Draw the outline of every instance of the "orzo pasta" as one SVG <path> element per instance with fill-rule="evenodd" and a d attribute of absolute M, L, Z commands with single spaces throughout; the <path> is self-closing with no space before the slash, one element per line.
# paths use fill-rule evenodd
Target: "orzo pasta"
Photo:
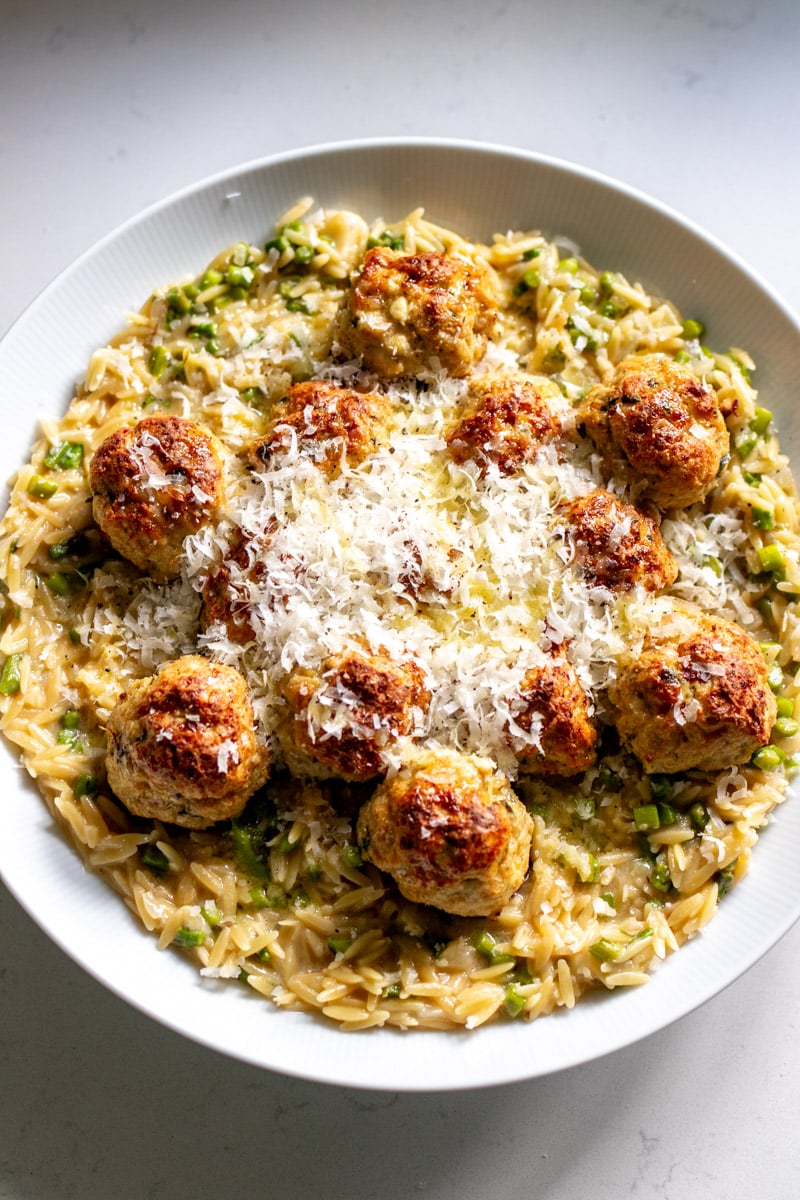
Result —
<path fill-rule="evenodd" d="M 724 893 L 747 873 L 750 854 L 795 768 L 800 548 L 795 488 L 745 349 L 709 350 L 702 321 L 538 232 L 509 232 L 481 245 L 427 221 L 421 209 L 391 225 L 299 202 L 263 246 L 242 242 L 224 250 L 199 275 L 156 291 L 109 344 L 95 352 L 64 419 L 49 421 L 16 479 L 0 535 L 2 571 L 2 729 L 90 868 L 104 875 L 162 947 L 181 946 L 205 975 L 247 986 L 279 1006 L 316 1010 L 348 1030 L 380 1026 L 449 1029 L 570 1009 L 589 988 L 635 986 L 713 916 Z"/>

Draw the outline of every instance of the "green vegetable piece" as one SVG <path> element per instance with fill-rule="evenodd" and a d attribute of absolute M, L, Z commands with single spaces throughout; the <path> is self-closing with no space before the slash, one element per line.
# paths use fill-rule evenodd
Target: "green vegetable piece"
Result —
<path fill-rule="evenodd" d="M 503 952 L 498 952 L 496 948 L 497 944 L 495 937 L 485 929 L 475 937 L 473 944 L 477 952 L 486 959 L 489 965 L 494 965 L 498 963 L 509 962 L 515 961 L 514 956 Z"/>
<path fill-rule="evenodd" d="M 765 408 L 757 407 L 752 418 L 750 419 L 749 424 L 750 429 L 758 435 L 763 435 L 767 430 L 773 418 L 772 412 Z"/>
<path fill-rule="evenodd" d="M 342 847 L 341 854 L 341 858 L 344 865 L 357 870 L 365 864 L 360 850 L 358 846 L 354 844 L 347 844 Z"/>
<path fill-rule="evenodd" d="M 260 388 L 254 387 L 241 390 L 239 396 L 242 401 L 251 405 L 257 407 L 265 400 L 265 394 Z"/>
<path fill-rule="evenodd" d="M 654 774 L 649 777 L 650 791 L 652 796 L 657 800 L 665 800 L 671 798 L 674 793 L 674 782 L 669 776 L 662 774 Z"/>
<path fill-rule="evenodd" d="M 760 486 L 762 475 L 746 471 L 743 471 L 743 479 L 748 485 L 756 488 Z"/>
<path fill-rule="evenodd" d="M 285 300 L 285 307 L 288 312 L 298 312 L 307 315 L 312 315 L 310 310 L 303 299 L 291 297 Z"/>
<path fill-rule="evenodd" d="M 773 543 L 758 548 L 758 555 L 762 569 L 770 573 L 776 578 L 781 580 L 785 578 L 785 570 L 786 564 L 784 554 L 782 549 L 777 543 Z"/>
<path fill-rule="evenodd" d="M 30 480 L 27 487 L 27 492 L 34 497 L 41 499 L 48 499 L 55 495 L 58 490 L 58 484 L 54 481 L 38 475 L 33 475 Z"/>
<path fill-rule="evenodd" d="M 307 263 L 315 256 L 315 250 L 313 246 L 305 245 L 298 245 L 294 247 L 295 260 L 299 263 Z"/>
<path fill-rule="evenodd" d="M 286 854 L 290 853 L 300 845 L 301 839 L 293 840 L 292 841 L 288 832 L 284 832 L 281 836 L 278 845 L 279 852 Z"/>
<path fill-rule="evenodd" d="M 541 256 L 541 249 L 536 246 L 525 251 L 522 256 L 523 261 L 530 261 Z"/>
<path fill-rule="evenodd" d="M 56 744 L 67 746 L 74 752 L 82 752 L 84 748 L 79 731 L 75 729 L 61 729 L 56 738 Z"/>
<path fill-rule="evenodd" d="M 54 595 L 61 597 L 65 597 L 71 594 L 75 576 L 62 572 L 55 572 L 47 576 L 44 580 L 47 587 Z"/>
<path fill-rule="evenodd" d="M 81 719 L 79 711 L 72 709 L 68 709 L 61 715 L 59 723 L 63 729 L 67 729 L 74 730 L 79 728 Z"/>
<path fill-rule="evenodd" d="M 70 442 L 61 442 L 52 446 L 43 460 L 45 465 L 52 469 L 76 469 L 82 464 L 84 453 L 84 443 Z"/>
<path fill-rule="evenodd" d="M 605 271 L 600 274 L 598 282 L 601 294 L 608 295 L 614 291 L 616 284 L 616 277 L 614 273 Z"/>
<path fill-rule="evenodd" d="M 589 947 L 590 954 L 599 961 L 604 962 L 610 962 L 615 960 L 621 951 L 621 946 L 605 938 L 601 938 Z"/>
<path fill-rule="evenodd" d="M 193 321 L 188 330 L 189 337 L 215 337 L 217 330 L 216 323 L 207 320 Z"/>
<path fill-rule="evenodd" d="M 589 853 L 588 869 L 584 869 L 578 868 L 578 874 L 581 882 L 588 883 L 594 883 L 599 879 L 600 871 L 600 864 L 595 854 Z"/>
<path fill-rule="evenodd" d="M 599 311 L 601 315 L 611 319 L 615 319 L 625 313 L 628 309 L 628 304 L 622 299 L 618 297 L 614 297 L 601 304 Z"/>
<path fill-rule="evenodd" d="M 393 235 L 389 230 L 385 230 L 377 237 L 369 237 L 366 248 L 370 249 L 380 246 L 384 246 L 394 250 L 402 250 L 405 248 L 404 235 Z"/>
<path fill-rule="evenodd" d="M 216 269 L 210 268 L 203 274 L 199 282 L 200 291 L 204 291 L 209 288 L 217 286 L 223 282 L 223 273 Z"/>
<path fill-rule="evenodd" d="M 671 879 L 667 863 L 663 860 L 657 860 L 651 871 L 650 880 L 652 886 L 659 892 L 668 892 L 671 886 Z"/>
<path fill-rule="evenodd" d="M 784 682 L 783 671 L 779 663 L 775 662 L 770 666 L 767 679 L 769 685 L 772 691 L 776 693 L 782 690 Z"/>
<path fill-rule="evenodd" d="M 714 574 L 721 578 L 723 573 L 723 568 L 719 559 L 712 555 L 708 555 L 703 558 L 701 566 L 704 568 L 708 568 L 712 570 Z"/>
<path fill-rule="evenodd" d="M 748 457 L 755 447 L 758 441 L 758 435 L 752 431 L 740 433 L 736 438 L 734 444 L 738 457 L 743 460 Z"/>
<path fill-rule="evenodd" d="M 756 603 L 755 607 L 766 623 L 774 623 L 774 613 L 771 600 L 766 596 L 761 596 Z"/>
<path fill-rule="evenodd" d="M 682 336 L 687 340 L 697 340 L 703 337 L 706 332 L 706 326 L 701 320 L 690 318 L 683 322 L 682 329 Z"/>
<path fill-rule="evenodd" d="M 633 809 L 633 816 L 636 829 L 640 831 L 649 830 L 657 830 L 661 824 L 659 815 L 658 806 L 654 804 L 639 805 Z"/>
<path fill-rule="evenodd" d="M 53 561 L 58 561 L 65 557 L 70 551 L 72 538 L 68 538 L 54 544 L 51 544 L 48 548 L 48 555 Z"/>
<path fill-rule="evenodd" d="M 587 306 L 593 306 L 596 302 L 598 298 L 597 292 L 591 287 L 587 285 L 580 290 L 579 297 L 581 303 Z"/>
<path fill-rule="evenodd" d="M 680 364 L 685 364 L 691 361 L 691 356 L 686 350 L 679 350 L 673 357 L 673 361 Z"/>
<path fill-rule="evenodd" d="M 264 248 L 267 253 L 273 249 L 282 254 L 290 247 L 290 241 L 284 234 L 280 234 L 274 238 L 267 241 Z"/>
<path fill-rule="evenodd" d="M 610 907 L 615 910 L 617 906 L 616 898 L 613 892 L 603 892 L 600 898 Z"/>
<path fill-rule="evenodd" d="M 734 878 L 734 872 L 735 862 L 727 868 L 719 872 L 717 876 L 718 890 L 719 899 L 721 898 L 729 891 L 733 884 Z"/>
<path fill-rule="evenodd" d="M 795 705 L 793 698 L 786 696 L 778 696 L 776 701 L 777 707 L 777 717 L 782 718 L 793 717 Z"/>
<path fill-rule="evenodd" d="M 184 947 L 196 947 L 204 944 L 206 940 L 206 935 L 205 931 L 195 930 L 182 926 L 178 930 L 174 938 L 175 944 Z"/>
<path fill-rule="evenodd" d="M 698 801 L 689 808 L 688 813 L 691 823 L 696 830 L 701 831 L 708 825 L 710 819 L 710 815 L 706 805 Z"/>
<path fill-rule="evenodd" d="M 381 994 L 381 998 L 386 1000 L 399 999 L 402 994 L 402 987 L 400 982 L 395 982 L 384 988 Z"/>
<path fill-rule="evenodd" d="M 507 985 L 504 993 L 503 1008 L 505 1015 L 511 1019 L 515 1019 L 524 1011 L 526 1003 L 525 997 L 520 993 L 515 984 L 511 983 Z"/>
<path fill-rule="evenodd" d="M 672 824 L 676 822 L 678 818 L 678 812 L 674 807 L 664 802 L 659 802 L 657 807 L 659 818 L 660 826 L 664 826 Z"/>
<path fill-rule="evenodd" d="M 0 676 L 0 694 L 9 696 L 19 693 L 21 686 L 21 666 L 23 657 L 22 653 L 11 653 L 5 660 Z"/>
<path fill-rule="evenodd" d="M 169 360 L 169 355 L 165 348 L 161 345 L 157 345 L 152 348 L 148 361 L 148 368 L 151 374 L 157 378 L 161 376 L 166 368 Z"/>
<path fill-rule="evenodd" d="M 773 509 L 754 505 L 751 510 L 753 523 L 756 528 L 762 530 L 771 530 L 775 528 L 775 517 Z"/>
<path fill-rule="evenodd" d="M 162 874 L 168 870 L 170 865 L 168 857 L 153 843 L 149 843 L 140 851 L 140 861 L 142 865 L 157 873 Z"/>
<path fill-rule="evenodd" d="M 784 756 L 777 746 L 770 745 L 761 748 L 754 753 L 751 759 L 752 765 L 761 770 L 770 771 L 778 769 L 784 761 Z"/>
<path fill-rule="evenodd" d="M 570 274 L 575 274 L 579 269 L 580 265 L 577 258 L 570 256 L 559 260 L 558 267 L 559 272 Z"/>
<path fill-rule="evenodd" d="M 346 934 L 344 935 L 333 935 L 327 939 L 328 948 L 335 954 L 342 954 L 346 952 L 352 944 L 352 940 L 350 936 Z"/>
<path fill-rule="evenodd" d="M 540 272 L 534 268 L 527 268 L 522 277 L 522 280 L 526 288 L 532 290 L 539 287 L 541 280 Z"/>
<path fill-rule="evenodd" d="M 95 795 L 98 789 L 99 783 L 98 779 L 94 775 L 88 774 L 81 774 L 73 781 L 72 788 L 73 795 L 77 798 L 84 796 L 90 797 Z"/>
<path fill-rule="evenodd" d="M 800 727 L 795 719 L 790 717 L 779 717 L 775 721 L 774 729 L 777 734 L 782 737 L 792 737 L 796 735 Z"/>
<path fill-rule="evenodd" d="M 255 278 L 255 274 L 253 268 L 247 265 L 241 266 L 230 264 L 227 269 L 225 275 L 225 282 L 235 287 L 249 288 L 253 283 Z"/>
<path fill-rule="evenodd" d="M 209 926 L 213 928 L 219 926 L 223 918 L 223 914 L 215 902 L 212 900 L 204 902 L 201 906 L 201 914 Z"/>

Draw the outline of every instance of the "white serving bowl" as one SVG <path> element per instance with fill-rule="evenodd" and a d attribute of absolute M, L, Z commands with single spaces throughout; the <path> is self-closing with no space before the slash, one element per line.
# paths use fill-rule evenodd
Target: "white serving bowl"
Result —
<path fill-rule="evenodd" d="M 800 325 L 770 287 L 709 235 L 643 194 L 574 165 L 508 148 L 437 140 L 355 142 L 308 149 L 239 167 L 191 188 L 146 211 L 98 243 L 49 286 L 0 343 L 0 387 L 5 411 L 0 466 L 6 479 L 27 456 L 38 418 L 63 412 L 90 354 L 122 326 L 124 312 L 139 307 L 153 287 L 199 271 L 218 250 L 237 239 L 265 240 L 276 217 L 304 194 L 326 207 L 345 207 L 390 221 L 423 204 L 428 217 L 474 238 L 488 238 L 494 231 L 535 228 L 573 240 L 598 269 L 617 270 L 707 322 L 712 347 L 744 346 L 757 361 L 761 402 L 775 412 L 783 448 L 799 462 L 800 421 L 793 400 L 800 354 Z M 102 879 L 87 873 L 7 748 L 0 755 L 3 802 L 0 872 L 11 892 L 55 943 L 113 992 L 167 1027 L 230 1056 L 287 1074 L 328 1083 L 392 1090 L 444 1090 L 497 1084 L 547 1074 L 611 1052 L 660 1029 L 717 994 L 762 956 L 800 916 L 797 864 L 800 845 L 800 806 L 795 798 L 781 807 L 755 850 L 750 876 L 728 896 L 705 933 L 665 962 L 646 987 L 590 996 L 574 1008 L 529 1024 L 504 1022 L 467 1033 L 374 1031 L 347 1035 L 315 1016 L 278 1010 L 243 987 L 204 980 L 177 952 L 161 952 Z"/>

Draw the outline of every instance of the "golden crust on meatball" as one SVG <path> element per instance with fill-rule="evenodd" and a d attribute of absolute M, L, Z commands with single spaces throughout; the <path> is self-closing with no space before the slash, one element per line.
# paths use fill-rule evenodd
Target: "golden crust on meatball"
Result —
<path fill-rule="evenodd" d="M 663 509 L 683 508 L 703 499 L 713 486 L 731 441 L 714 391 L 687 368 L 659 354 L 627 358 L 617 368 L 611 380 L 591 389 L 578 415 L 578 428 L 583 428 L 599 450 L 611 474 L 629 482 L 635 490 Z"/>
<path fill-rule="evenodd" d="M 621 738 L 648 771 L 669 773 L 699 768 L 714 770 L 749 760 L 754 752 L 769 741 L 777 704 L 768 684 L 768 668 L 760 648 L 740 626 L 725 619 L 712 617 L 690 606 L 675 604 L 648 629 L 641 652 L 620 664 L 618 678 L 608 692 L 616 711 L 614 721 Z"/>
<path fill-rule="evenodd" d="M 365 368 L 385 378 L 416 374 L 436 364 L 453 376 L 466 376 L 485 352 L 487 340 L 495 324 L 498 302 L 494 284 L 488 269 L 452 255 L 435 252 L 408 254 L 380 246 L 367 251 L 343 316 L 339 341 L 341 352 L 352 357 L 362 356 Z"/>
<path fill-rule="evenodd" d="M 605 588 L 615 592 L 626 592 L 638 585 L 650 592 L 658 592 L 670 586 L 678 576 L 677 564 L 663 541 L 657 515 L 645 507 L 628 504 L 602 488 L 559 506 L 559 524 L 566 522 L 564 534 L 566 543 L 572 552 L 571 560 L 581 578 L 590 585 Z"/>
<path fill-rule="evenodd" d="M 374 393 L 365 393 L 325 381 L 308 381 L 294 385 L 289 389 L 285 404 L 278 407 L 266 434 L 253 448 L 251 457 L 253 465 L 257 468 L 270 460 L 275 453 L 289 449 L 295 439 L 299 452 L 311 458 L 323 473 L 330 478 L 339 473 L 343 459 L 350 468 L 359 464 L 386 442 L 391 406 L 387 397 Z"/>
<path fill-rule="evenodd" d="M 535 381 L 531 378 L 506 373 L 470 381 L 468 407 L 446 438 L 451 456 L 459 463 L 474 460 L 484 475 L 492 464 L 504 475 L 513 474 L 522 464 L 534 461 L 543 444 L 553 440 L 559 433 L 559 424 L 548 403 L 547 396 L 555 387 L 549 380 Z"/>
<path fill-rule="evenodd" d="M 372 779 L 387 771 L 386 755 L 399 738 L 412 735 L 431 701 L 422 669 L 412 659 L 396 663 L 385 649 L 373 651 L 366 647 L 347 650 L 326 660 L 318 672 L 297 668 L 285 679 L 282 690 L 289 712 L 276 731 L 288 766 L 294 774 L 323 778 L 336 776 L 352 781 Z"/>
<path fill-rule="evenodd" d="M 562 649 L 548 662 L 530 671 L 522 682 L 514 721 L 528 734 L 535 733 L 539 745 L 526 742 L 515 746 L 521 769 L 530 774 L 568 777 L 586 770 L 595 763 L 598 734 L 592 715 L 593 707 L 591 699 L 582 686 L 575 670 Z"/>
<path fill-rule="evenodd" d="M 112 434 L 102 443 L 92 458 L 89 473 L 94 519 L 118 552 L 159 581 L 178 576 L 184 539 L 212 519 L 224 501 L 224 448 L 215 436 L 192 421 L 172 416 L 152 416 Z"/>
<path fill-rule="evenodd" d="M 393 877 L 402 895 L 412 902 L 431 905 L 446 912 L 464 916 L 489 916 L 500 910 L 522 883 L 529 866 L 533 826 L 531 818 L 506 779 L 488 760 L 443 747 L 427 751 L 377 788 L 358 816 L 357 837 L 364 857 Z"/>
<path fill-rule="evenodd" d="M 269 751 L 256 732 L 254 711 L 244 678 L 235 668 L 212 662 L 198 655 L 187 655 L 164 665 L 155 675 L 135 682 L 119 700 L 107 723 L 107 769 L 109 786 L 132 814 L 173 823 L 188 828 L 203 828 L 240 814 L 250 796 L 266 781 L 269 773 Z"/>

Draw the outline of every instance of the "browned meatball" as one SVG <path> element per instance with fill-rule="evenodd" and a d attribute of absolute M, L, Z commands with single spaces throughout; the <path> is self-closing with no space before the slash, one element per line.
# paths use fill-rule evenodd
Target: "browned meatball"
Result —
<path fill-rule="evenodd" d="M 582 686 L 575 670 L 562 650 L 551 661 L 529 672 L 522 683 L 515 721 L 528 734 L 534 732 L 539 745 L 523 744 L 521 748 L 516 747 L 521 769 L 529 773 L 546 776 L 572 776 L 589 768 L 595 762 L 598 733 L 592 717 L 592 701 Z"/>
<path fill-rule="evenodd" d="M 566 522 L 565 540 L 573 552 L 572 560 L 580 576 L 590 585 L 622 593 L 638 585 L 651 593 L 670 587 L 678 574 L 677 564 L 663 541 L 657 516 L 646 508 L 625 503 L 602 488 L 560 506 L 561 519 Z"/>
<path fill-rule="evenodd" d="M 285 680 L 282 691 L 290 711 L 277 730 L 287 764 L 294 774 L 321 777 L 338 776 L 350 780 L 366 780 L 384 773 L 387 767 L 386 753 L 400 737 L 411 735 L 427 709 L 430 699 L 421 668 L 412 660 L 396 663 L 386 650 L 372 651 L 366 647 L 345 651 L 325 662 L 318 673 L 298 668 Z"/>
<path fill-rule="evenodd" d="M 257 537 L 249 537 L 239 528 L 231 540 L 230 550 L 226 558 L 212 567 L 203 585 L 200 618 L 201 626 L 206 629 L 217 623 L 224 625 L 228 638 L 239 645 L 244 645 L 252 641 L 256 635 L 250 617 L 251 594 L 258 589 L 265 576 L 266 568 L 262 556 L 268 546 L 275 529 L 274 524 Z"/>
<path fill-rule="evenodd" d="M 365 858 L 393 877 L 402 895 L 414 902 L 431 905 L 454 915 L 487 916 L 498 912 L 520 886 L 529 867 L 533 821 L 505 778 L 489 761 L 447 748 L 431 749 L 382 784 L 362 808 L 357 823 L 357 838 Z"/>
<path fill-rule="evenodd" d="M 497 300 L 494 285 L 487 269 L 454 256 L 435 252 L 408 254 L 379 246 L 367 251 L 360 274 L 354 283 L 338 341 L 343 353 L 363 359 L 366 368 L 386 378 L 418 373 L 437 364 L 452 376 L 465 376 L 483 355 L 497 315 Z"/>
<path fill-rule="evenodd" d="M 352 468 L 377 450 L 386 440 L 391 407 L 387 397 L 374 393 L 365 393 L 324 381 L 309 381 L 294 385 L 290 388 L 284 405 L 279 406 L 270 424 L 267 434 L 253 447 L 252 462 L 257 467 L 268 461 L 277 452 L 288 449 L 295 438 L 300 452 L 310 457 L 324 474 L 331 478 L 340 471 L 343 459 Z"/>
<path fill-rule="evenodd" d="M 203 828 L 240 814 L 250 796 L 266 781 L 269 771 L 269 749 L 256 735 L 254 711 L 244 678 L 237 670 L 192 654 L 165 664 L 155 675 L 135 682 L 119 700 L 107 723 L 107 768 L 109 784 L 119 799 L 135 815 L 171 822 L 187 828 Z"/>
<path fill-rule="evenodd" d="M 610 382 L 596 386 L 589 392 L 579 414 L 578 422 L 599 449 L 610 473 L 630 482 L 634 488 L 662 509 L 683 508 L 704 498 L 715 482 L 723 457 L 729 452 L 729 435 L 713 389 L 696 377 L 691 370 L 660 355 L 631 357 L 620 364 Z"/>
<path fill-rule="evenodd" d="M 622 739 L 642 763 L 647 772 L 676 772 L 697 768 L 715 770 L 748 760 L 754 752 L 769 741 L 777 706 L 767 681 L 767 666 L 759 647 L 739 625 L 723 619 L 712 617 L 688 605 L 675 605 L 648 630 L 641 653 L 620 664 L 618 678 L 608 692 L 616 710 L 615 724 Z"/>
<path fill-rule="evenodd" d="M 498 375 L 471 381 L 469 402 L 464 414 L 446 438 L 452 458 L 461 463 L 474 459 L 483 475 L 493 463 L 503 475 L 513 474 L 522 464 L 534 461 L 541 446 L 558 435 L 559 425 L 548 403 L 548 395 L 555 386 L 548 380 L 538 381 L 522 376 Z"/>
<path fill-rule="evenodd" d="M 118 430 L 103 442 L 91 460 L 89 477 L 93 498 L 93 517 L 118 552 L 159 581 L 178 576 L 184 539 L 212 519 L 224 501 L 224 448 L 215 436 L 187 419 L 163 416 L 143 419 L 137 425 Z"/>

